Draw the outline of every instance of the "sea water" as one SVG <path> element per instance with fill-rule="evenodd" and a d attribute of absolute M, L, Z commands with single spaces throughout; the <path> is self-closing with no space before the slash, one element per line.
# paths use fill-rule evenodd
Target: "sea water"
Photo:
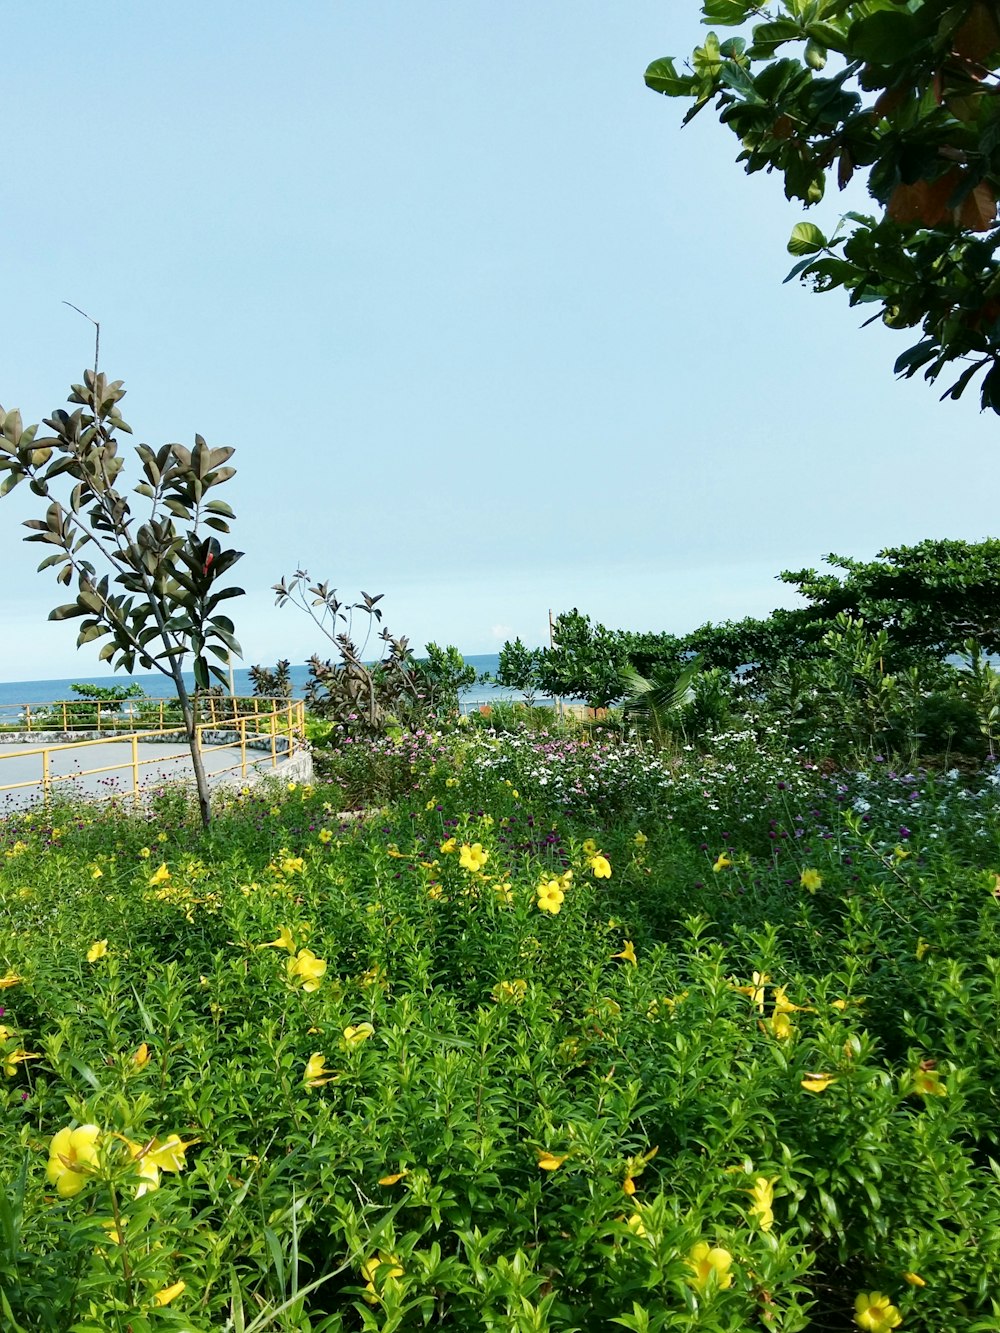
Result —
<path fill-rule="evenodd" d="M 137 684 L 145 695 L 153 698 L 173 697 L 174 687 L 171 679 L 159 673 L 139 673 L 132 675 L 116 673 L 98 677 L 83 674 L 64 679 L 0 682 L 0 722 L 14 722 L 25 703 L 33 706 L 64 700 L 77 701 L 79 697 L 71 688 L 74 683 L 105 687 Z M 518 698 L 517 693 L 480 681 L 462 692 L 462 704 L 466 709 L 501 698 Z M 495 676 L 500 661 L 497 654 L 478 654 L 465 657 L 465 661 L 475 668 L 480 678 L 485 672 Z M 308 678 L 308 665 L 301 664 L 290 667 L 293 698 L 303 698 Z M 234 692 L 240 696 L 252 696 L 253 688 L 248 669 L 242 667 L 233 669 Z M 189 671 L 184 677 L 189 689 L 194 690 L 193 676 Z"/>

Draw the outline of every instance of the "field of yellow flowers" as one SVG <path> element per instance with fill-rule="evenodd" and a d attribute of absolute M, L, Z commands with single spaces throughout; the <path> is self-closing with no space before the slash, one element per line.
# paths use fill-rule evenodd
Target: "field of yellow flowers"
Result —
<path fill-rule="evenodd" d="M 409 789 L 380 809 L 343 816 L 337 786 L 295 787 L 232 797 L 203 837 L 175 797 L 143 813 L 70 806 L 7 816 L 0 825 L 0 1327 L 11 1333 L 393 1330 L 769 1330 L 1000 1330 L 1000 1039 L 1000 886 L 994 787 L 908 774 L 832 778 L 755 761 L 650 776 L 647 758 L 616 755 L 622 786 L 598 788 L 585 771 L 601 757 L 520 741 L 443 745 L 408 763 Z"/>

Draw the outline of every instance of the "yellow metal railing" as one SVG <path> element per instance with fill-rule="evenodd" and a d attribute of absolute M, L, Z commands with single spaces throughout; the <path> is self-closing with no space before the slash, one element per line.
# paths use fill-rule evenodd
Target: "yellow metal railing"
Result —
<path fill-rule="evenodd" d="M 40 759 L 40 777 L 0 785 L 0 793 L 39 787 L 47 799 L 59 783 L 111 773 L 131 773 L 131 791 L 117 791 L 115 795 L 130 794 L 138 804 L 142 795 L 141 770 L 182 756 L 155 754 L 148 758 L 140 758 L 142 747 L 157 742 L 187 746 L 187 736 L 183 725 L 150 727 L 126 731 L 119 728 L 124 719 L 119 715 L 114 731 L 93 739 L 69 741 L 26 748 L 0 744 L 0 778 L 4 760 Z M 198 699 L 196 728 L 203 756 L 226 750 L 238 751 L 239 757 L 232 765 L 210 769 L 210 780 L 238 770 L 244 779 L 248 775 L 248 752 L 252 763 L 259 764 L 264 755 L 272 768 L 305 745 L 305 706 L 302 700 L 226 697 Z M 53 773 L 52 755 L 66 751 L 82 752 L 107 745 L 129 746 L 129 758 L 91 768 L 76 768 L 70 773 Z M 124 703 L 159 704 L 158 716 L 162 723 L 164 706 L 177 710 L 176 700 L 135 699 Z M 206 743 L 205 733 L 236 732 L 235 738 Z M 44 715 L 40 710 L 57 708 L 59 704 L 35 705 L 36 717 Z M 30 716 L 30 706 L 25 704 L 23 716 Z M 81 705 L 69 702 L 71 710 Z M 55 730 L 50 721 L 45 730 Z M 154 715 L 147 710 L 143 718 Z"/>

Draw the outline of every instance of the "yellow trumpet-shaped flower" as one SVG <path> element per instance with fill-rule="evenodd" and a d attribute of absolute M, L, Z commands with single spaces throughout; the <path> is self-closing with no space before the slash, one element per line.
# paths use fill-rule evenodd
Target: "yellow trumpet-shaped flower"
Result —
<path fill-rule="evenodd" d="M 537 1150 L 537 1164 L 539 1168 L 545 1171 L 550 1172 L 557 1170 L 568 1158 L 569 1154 L 556 1155 L 544 1150 Z"/>
<path fill-rule="evenodd" d="M 277 937 L 272 941 L 258 945 L 257 948 L 277 948 L 284 949 L 291 953 L 295 953 L 295 943 L 291 930 L 288 926 L 280 925 Z"/>
<path fill-rule="evenodd" d="M 182 1279 L 173 1284 L 156 1292 L 154 1298 L 155 1304 L 159 1307 L 163 1307 L 167 1305 L 171 1302 L 185 1290 L 186 1284 Z"/>
<path fill-rule="evenodd" d="M 303 1080 L 306 1086 L 310 1088 L 322 1086 L 328 1083 L 335 1077 L 327 1068 L 325 1062 L 325 1056 L 321 1053 L 313 1053 L 307 1062 Z"/>
<path fill-rule="evenodd" d="M 17 1071 L 17 1067 L 28 1060 L 32 1060 L 40 1058 L 39 1054 L 20 1049 L 6 1053 L 1 1057 L 4 1073 L 8 1077 L 14 1077 Z"/>
<path fill-rule="evenodd" d="M 870 1293 L 861 1293 L 856 1297 L 854 1323 L 867 1333 L 890 1333 L 902 1323 L 902 1317 L 898 1309 L 891 1304 L 889 1297 L 875 1291 Z"/>
<path fill-rule="evenodd" d="M 381 1252 L 361 1264 L 361 1274 L 365 1281 L 364 1299 L 369 1305 L 381 1304 L 381 1297 L 376 1287 L 376 1277 L 380 1278 L 379 1285 L 383 1290 L 388 1285 L 395 1282 L 405 1274 L 397 1256 Z"/>
<path fill-rule="evenodd" d="M 0 990 L 10 988 L 23 982 L 23 977 L 12 970 L 9 970 L 0 980 Z"/>
<path fill-rule="evenodd" d="M 747 1191 L 751 1196 L 750 1216 L 757 1219 L 758 1225 L 761 1231 L 768 1232 L 772 1229 L 774 1220 L 773 1207 L 773 1186 L 777 1177 L 768 1179 L 762 1176 L 756 1176 L 752 1188 Z"/>
<path fill-rule="evenodd" d="M 145 1067 L 150 1059 L 148 1043 L 142 1042 L 131 1058 L 132 1063 L 137 1069 L 141 1069 Z"/>
<path fill-rule="evenodd" d="M 837 1081 L 837 1076 L 824 1073 L 813 1074 L 807 1073 L 799 1085 L 808 1092 L 818 1094 L 823 1092 L 832 1084 Z"/>
<path fill-rule="evenodd" d="M 88 962 L 92 963 L 106 956 L 108 952 L 108 941 L 106 938 L 95 942 L 89 947 L 86 957 Z"/>
<path fill-rule="evenodd" d="M 63 1198 L 75 1196 L 85 1187 L 88 1178 L 98 1166 L 98 1147 L 101 1131 L 97 1125 L 85 1124 L 73 1129 L 67 1127 L 57 1132 L 51 1141 L 46 1173 L 48 1182 L 56 1187 L 57 1194 Z"/>
<path fill-rule="evenodd" d="M 148 883 L 150 887 L 156 887 L 167 882 L 171 879 L 171 873 L 165 863 L 161 863 L 159 867 L 149 879 Z"/>
<path fill-rule="evenodd" d="M 477 842 L 473 844 L 463 844 L 460 850 L 459 864 L 463 868 L 473 873 L 480 871 L 487 861 L 489 856 L 488 852 L 484 850 L 481 843 Z"/>
<path fill-rule="evenodd" d="M 811 893 L 815 894 L 818 889 L 822 886 L 822 877 L 819 871 L 811 868 L 806 868 L 801 871 L 800 880 L 801 886 Z"/>
<path fill-rule="evenodd" d="M 457 840 L 455 837 L 451 837 L 440 844 L 439 849 L 442 854 L 449 854 L 455 851 L 457 844 Z"/>
<path fill-rule="evenodd" d="M 333 832 L 328 828 L 324 828 L 319 831 L 318 836 L 319 841 L 324 844 L 327 844 L 331 842 L 334 836 Z"/>
<path fill-rule="evenodd" d="M 540 886 L 537 891 L 537 905 L 539 910 L 555 915 L 560 911 L 565 895 L 557 880 L 553 879 Z"/>
<path fill-rule="evenodd" d="M 369 1021 L 356 1025 L 348 1025 L 343 1031 L 343 1037 L 348 1047 L 356 1047 L 374 1035 L 374 1027 Z"/>
<path fill-rule="evenodd" d="M 717 1287 L 722 1291 L 732 1285 L 733 1277 L 730 1271 L 733 1261 L 733 1256 L 729 1251 L 719 1247 L 710 1247 L 707 1242 L 700 1241 L 689 1251 L 686 1261 L 688 1266 L 692 1271 L 692 1275 L 688 1280 L 691 1286 L 704 1293 L 708 1288 L 714 1274 Z"/>
<path fill-rule="evenodd" d="M 931 1066 L 922 1065 L 910 1074 L 909 1091 L 926 1099 L 930 1097 L 947 1097 L 948 1090 L 937 1070 Z"/>
<path fill-rule="evenodd" d="M 313 992 L 318 989 L 322 978 L 327 969 L 326 961 L 317 957 L 311 949 L 305 948 L 298 951 L 297 956 L 288 959 L 286 966 L 289 977 L 300 982 L 304 991 Z"/>
<path fill-rule="evenodd" d="M 170 1173 L 178 1173 L 186 1167 L 185 1155 L 188 1148 L 198 1143 L 199 1139 L 183 1140 L 176 1134 L 171 1134 L 165 1139 L 154 1138 L 145 1156 L 161 1170 Z"/>
<path fill-rule="evenodd" d="M 589 860 L 590 867 L 595 878 L 599 879 L 610 878 L 612 873 L 611 863 L 602 853 L 598 853 Z"/>
<path fill-rule="evenodd" d="M 731 867 L 733 863 L 731 859 L 723 853 L 720 854 L 714 863 L 712 868 L 714 873 L 719 873 L 726 868 Z"/>
<path fill-rule="evenodd" d="M 633 966 L 637 966 L 637 958 L 632 940 L 626 940 L 621 951 L 612 955 L 612 958 L 619 958 L 629 963 Z"/>

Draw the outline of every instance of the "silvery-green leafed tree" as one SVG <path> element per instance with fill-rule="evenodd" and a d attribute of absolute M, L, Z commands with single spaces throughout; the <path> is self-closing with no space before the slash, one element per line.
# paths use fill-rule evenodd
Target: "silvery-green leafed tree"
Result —
<path fill-rule="evenodd" d="M 225 683 L 223 670 L 209 661 L 209 654 L 223 662 L 240 653 L 231 619 L 217 612 L 222 601 L 243 594 L 242 588 L 217 586 L 243 553 L 222 547 L 212 532 L 228 533 L 233 511 L 226 502 L 205 497 L 235 474 L 228 464 L 233 448 L 210 449 L 199 434 L 192 450 L 171 442 L 155 450 L 144 443 L 135 447 L 144 477 L 131 491 L 149 504 L 145 518 L 134 513 L 129 497 L 119 488 L 124 467 L 115 432 L 132 433 L 117 408 L 125 393 L 122 381 L 110 381 L 95 369 L 84 372 L 84 384 L 73 385 L 69 400 L 76 410 L 57 409 L 43 424 L 52 434 L 40 435 L 41 425 L 23 426 L 18 410 L 0 411 L 0 497 L 26 480 L 34 494 L 49 502 L 43 518 L 24 521 L 30 532 L 25 540 L 44 544 L 48 552 L 37 568 L 54 568 L 59 584 L 76 587 L 76 600 L 54 607 L 48 619 L 82 618 L 76 646 L 106 638 L 98 658 L 130 673 L 137 667 L 168 675 L 175 687 L 191 751 L 203 824 L 210 822 L 210 800 L 192 699 L 182 674 L 190 654 L 197 688 L 208 688 L 212 676 Z"/>

